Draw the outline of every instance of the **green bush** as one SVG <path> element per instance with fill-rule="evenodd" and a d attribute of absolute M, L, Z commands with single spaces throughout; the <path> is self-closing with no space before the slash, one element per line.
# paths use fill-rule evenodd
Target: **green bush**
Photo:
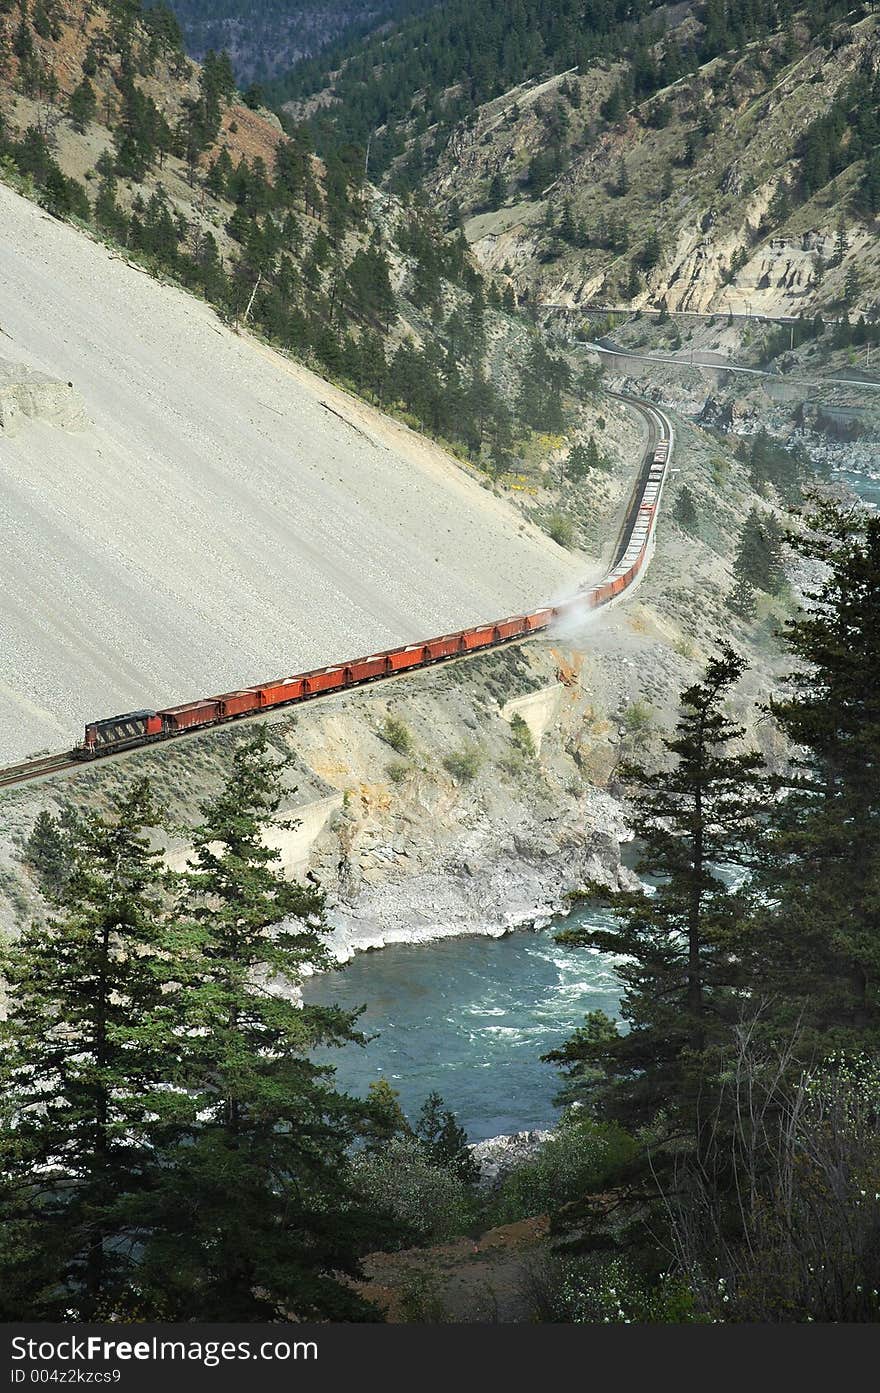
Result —
<path fill-rule="evenodd" d="M 451 1168 L 432 1163 L 421 1143 L 415 1137 L 397 1137 L 374 1154 L 360 1154 L 353 1160 L 358 1188 L 372 1207 L 389 1213 L 421 1242 L 443 1241 L 469 1231 L 478 1216 L 478 1202 L 475 1190 Z"/>
<path fill-rule="evenodd" d="M 523 756 L 533 759 L 536 755 L 536 749 L 532 733 L 524 719 L 519 713 L 515 713 L 511 720 L 510 725 L 513 742 Z"/>
<path fill-rule="evenodd" d="M 573 1324 L 648 1323 L 692 1323 L 702 1319 L 695 1310 L 694 1296 L 684 1279 L 666 1273 L 651 1281 L 640 1274 L 631 1263 L 622 1257 L 602 1258 L 590 1257 L 553 1259 L 531 1277 L 536 1319 L 541 1322 Z"/>
<path fill-rule="evenodd" d="M 482 754 L 474 744 L 468 744 L 444 758 L 443 763 L 447 771 L 459 782 L 469 782 L 473 780 L 479 771 L 482 761 Z"/>
<path fill-rule="evenodd" d="M 600 1188 L 607 1183 L 616 1170 L 631 1160 L 636 1150 L 636 1143 L 623 1129 L 614 1124 L 600 1124 L 576 1110 L 565 1114 L 554 1136 L 544 1143 L 533 1160 L 513 1170 L 504 1178 L 490 1204 L 492 1222 L 500 1224 L 554 1210 L 586 1193 Z"/>
<path fill-rule="evenodd" d="M 387 766 L 386 770 L 389 780 L 394 784 L 400 784 L 405 780 L 410 767 L 408 763 L 404 761 L 396 761 Z"/>
<path fill-rule="evenodd" d="M 389 714 L 385 720 L 381 733 L 382 738 L 399 754 L 406 754 L 411 753 L 413 746 L 412 738 L 409 730 L 403 720 L 398 717 Z"/>
<path fill-rule="evenodd" d="M 729 462 L 723 458 L 715 457 L 710 462 L 713 482 L 716 487 L 722 487 L 726 481 L 729 471 Z"/>
<path fill-rule="evenodd" d="M 653 707 L 647 702 L 637 699 L 624 710 L 622 719 L 625 732 L 631 744 L 638 746 L 646 740 L 654 728 L 654 716 Z"/>
<path fill-rule="evenodd" d="M 546 529 L 550 537 L 560 546 L 570 550 L 574 546 L 575 530 L 572 520 L 561 513 L 553 512 L 547 520 Z"/>

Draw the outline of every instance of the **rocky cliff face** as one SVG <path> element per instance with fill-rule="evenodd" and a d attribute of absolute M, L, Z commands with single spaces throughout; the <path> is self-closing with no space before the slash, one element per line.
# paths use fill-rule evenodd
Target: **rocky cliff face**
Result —
<path fill-rule="evenodd" d="M 61 381 L 16 362 L 0 359 L 0 437 L 14 435 L 30 420 L 40 420 L 65 429 L 78 429 L 86 426 L 87 418 L 84 402 L 72 383 Z"/>
<path fill-rule="evenodd" d="M 480 261 L 495 271 L 507 270 L 521 294 L 545 304 L 583 306 L 592 302 L 640 307 L 666 301 L 670 310 L 809 314 L 840 301 L 848 273 L 855 271 L 861 279 L 860 306 L 873 304 L 880 289 L 873 220 L 859 214 L 851 195 L 863 165 L 852 165 L 796 207 L 784 195 L 798 188 L 801 137 L 858 71 L 876 72 L 880 58 L 876 17 L 870 16 L 847 31 L 813 40 L 800 23 L 737 56 L 716 59 L 633 106 L 612 125 L 603 118 L 602 105 L 625 69 L 601 61 L 582 72 L 563 74 L 506 94 L 481 108 L 457 131 L 427 179 L 434 196 L 463 210 L 467 235 Z M 528 178 L 535 157 L 550 145 L 558 150 L 561 173 L 546 187 Z M 507 194 L 499 208 L 487 208 L 488 185 L 500 174 Z M 841 223 L 848 234 L 844 255 L 835 261 L 835 241 Z M 644 252 L 656 234 L 656 254 Z"/>

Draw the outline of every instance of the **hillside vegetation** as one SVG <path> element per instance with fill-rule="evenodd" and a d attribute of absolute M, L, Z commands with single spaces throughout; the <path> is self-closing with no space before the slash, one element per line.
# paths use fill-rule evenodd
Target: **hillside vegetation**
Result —
<path fill-rule="evenodd" d="M 382 194 L 364 180 L 363 153 L 345 144 L 317 158 L 308 129 L 252 108 L 239 97 L 229 56 L 210 53 L 201 67 L 186 59 L 177 22 L 166 7 L 142 12 L 133 4 L 48 0 L 31 9 L 26 0 L 17 0 L 0 15 L 0 37 L 11 56 L 0 89 L 0 153 L 6 177 L 55 215 L 84 222 L 156 274 L 168 276 L 210 301 L 228 321 L 247 325 L 287 351 L 438 437 L 494 472 L 507 468 L 536 431 L 559 430 L 563 424 L 562 395 L 572 376 L 517 319 L 512 291 L 478 271 L 460 231 L 449 233 L 424 200 Z"/>
<path fill-rule="evenodd" d="M 452 5 L 409 20 L 389 36 L 377 35 L 322 74 L 320 60 L 302 66 L 272 91 L 309 119 L 320 149 L 372 135 L 370 165 L 393 188 L 426 187 L 455 227 L 460 223 L 483 266 L 509 276 L 520 297 L 574 306 L 586 303 L 813 315 L 870 310 L 880 283 L 874 233 L 880 200 L 878 37 L 872 7 L 826 1 L 808 6 L 764 0 L 721 0 L 675 5 L 565 2 L 551 7 L 529 0 L 509 6 L 480 0 Z"/>
<path fill-rule="evenodd" d="M 239 82 L 254 84 L 287 72 L 294 64 L 345 38 L 347 43 L 376 29 L 379 25 L 424 8 L 434 0 L 375 0 L 365 5 L 352 0 L 255 0 L 173 0 L 172 7 L 181 24 L 189 53 L 202 60 L 210 50 L 228 50 Z"/>

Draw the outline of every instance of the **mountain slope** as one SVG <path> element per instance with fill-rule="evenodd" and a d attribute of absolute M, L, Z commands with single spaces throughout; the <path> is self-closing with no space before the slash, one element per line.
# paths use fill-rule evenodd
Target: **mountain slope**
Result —
<path fill-rule="evenodd" d="M 212 302 L 227 321 L 246 322 L 276 344 L 428 430 L 494 474 L 509 464 L 517 448 L 535 429 L 560 428 L 560 412 L 523 408 L 519 377 L 530 371 L 531 387 L 548 372 L 530 370 L 532 347 L 523 324 L 512 319 L 513 295 L 480 274 L 460 233 L 448 233 L 424 199 L 402 202 L 365 182 L 363 154 L 346 145 L 318 160 L 302 125 L 285 130 L 267 110 L 253 110 L 239 98 L 228 56 L 209 55 L 201 69 L 186 59 L 171 12 L 69 0 L 52 0 L 51 12 L 14 0 L 12 8 L 0 13 L 0 41 L 14 56 L 0 78 L 0 161 L 8 177 L 55 215 L 86 222 L 157 275 L 167 275 Z M 492 372 L 492 354 L 504 371 Z"/>
<path fill-rule="evenodd" d="M 237 76 L 242 83 L 262 83 L 285 72 L 300 61 L 344 39 L 349 44 L 383 24 L 430 5 L 435 0 L 373 0 L 365 5 L 352 0 L 172 0 L 171 7 L 181 23 L 188 53 L 201 61 L 211 49 L 228 51 Z"/>
<path fill-rule="evenodd" d="M 275 88 L 294 112 L 307 115 L 321 149 L 344 137 L 371 141 L 371 169 L 386 170 L 388 187 L 425 189 L 454 227 L 460 219 L 483 268 L 510 276 L 520 296 L 543 303 L 620 305 L 814 315 L 869 312 L 880 290 L 875 231 L 880 202 L 880 52 L 874 7 L 822 0 L 807 7 L 767 0 L 687 0 L 679 5 L 522 1 L 506 7 L 493 0 L 454 3 L 369 40 L 323 74 L 318 61 L 302 67 Z"/>
<path fill-rule="evenodd" d="M 5 556 L 0 625 L 5 636 L 0 709 L 0 763 L 74 738 L 85 718 L 222 691 L 515 610 L 572 583 L 584 573 L 585 561 L 566 553 L 463 472 L 436 447 L 265 348 L 219 324 L 210 309 L 174 287 L 160 284 L 83 234 L 64 225 L 0 185 L 0 273 L 5 287 L 0 354 L 18 370 L 37 370 L 72 386 L 82 400 L 86 424 L 21 418 L 14 434 L 0 429 L 0 468 Z"/>
<path fill-rule="evenodd" d="M 858 312 L 872 303 L 880 289 L 880 263 L 875 250 L 873 147 L 856 143 L 855 112 L 880 109 L 880 41 L 875 17 L 868 17 L 819 44 L 802 24 L 732 58 L 715 59 L 608 120 L 608 111 L 627 76 L 625 65 L 600 65 L 581 75 L 562 76 L 484 107 L 466 129 L 458 131 L 427 180 L 433 192 L 463 208 L 468 239 L 486 267 L 512 269 L 519 289 L 544 303 L 662 305 L 675 309 L 815 315 L 818 311 Z M 843 129 L 829 155 L 826 128 L 837 124 Z"/>

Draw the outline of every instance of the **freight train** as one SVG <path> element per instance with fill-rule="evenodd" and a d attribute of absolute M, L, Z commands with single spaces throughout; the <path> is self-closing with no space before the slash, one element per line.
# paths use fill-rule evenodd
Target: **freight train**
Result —
<path fill-rule="evenodd" d="M 601 582 L 581 589 L 572 600 L 482 625 L 246 688 L 159 710 L 141 710 L 87 723 L 83 744 L 73 751 L 79 759 L 90 759 L 305 701 L 320 695 L 337 692 L 534 635 L 560 620 L 576 618 L 615 599 L 636 581 L 647 560 L 671 448 L 671 428 L 660 412 L 643 406 L 642 410 L 662 439 L 650 452 L 635 492 L 622 545 L 612 570 Z"/>

